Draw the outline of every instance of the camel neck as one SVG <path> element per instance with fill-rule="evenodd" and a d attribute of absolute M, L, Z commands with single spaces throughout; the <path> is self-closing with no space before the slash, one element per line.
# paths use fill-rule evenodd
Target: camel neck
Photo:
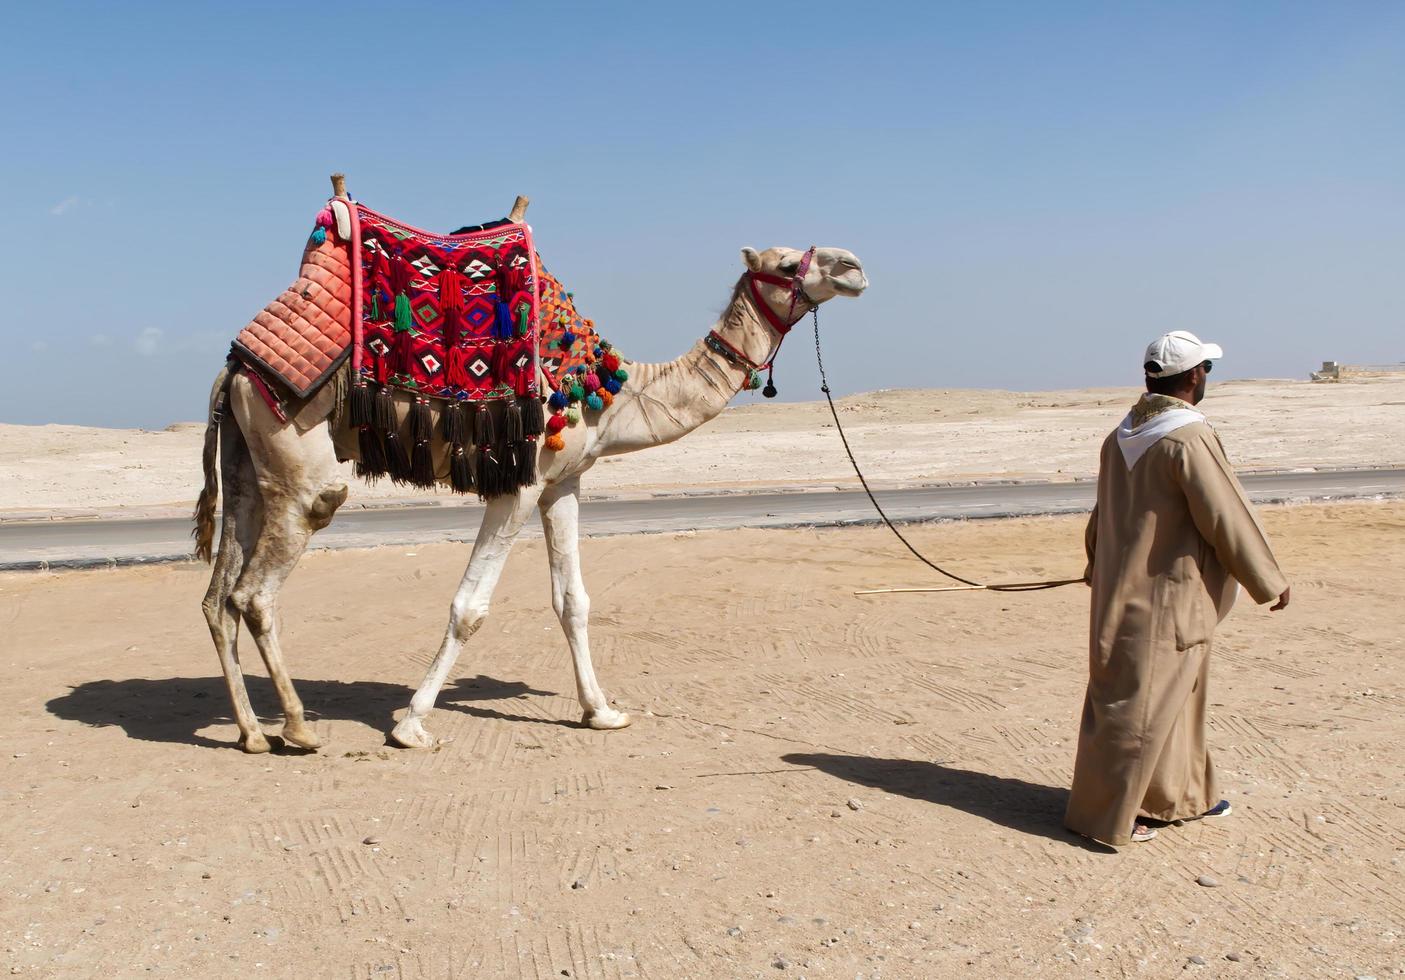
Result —
<path fill-rule="evenodd" d="M 750 370 L 732 363 L 699 340 L 688 351 L 675 360 L 663 363 L 626 363 L 631 380 L 604 419 L 599 435 L 601 455 L 611 455 L 675 441 L 718 415 L 746 385 Z M 755 364 L 764 364 L 771 358 L 779 342 L 779 335 L 764 322 L 743 283 L 734 291 L 731 303 L 711 329 Z"/>

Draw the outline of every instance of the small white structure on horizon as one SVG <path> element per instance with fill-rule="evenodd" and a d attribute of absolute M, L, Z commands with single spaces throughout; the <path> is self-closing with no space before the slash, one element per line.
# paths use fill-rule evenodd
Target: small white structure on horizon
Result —
<path fill-rule="evenodd" d="M 1405 363 L 1378 365 L 1345 365 L 1335 361 L 1323 361 L 1321 370 L 1310 372 L 1310 381 L 1339 381 L 1344 379 L 1388 376 L 1400 374 L 1405 374 Z"/>

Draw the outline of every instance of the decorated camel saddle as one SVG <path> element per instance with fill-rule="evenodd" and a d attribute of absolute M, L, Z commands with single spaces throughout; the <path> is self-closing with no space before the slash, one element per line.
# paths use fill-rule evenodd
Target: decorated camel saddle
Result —
<path fill-rule="evenodd" d="M 627 378 L 618 356 L 574 306 L 573 295 L 541 265 L 529 227 L 515 208 L 513 217 L 440 235 L 406 225 L 339 194 L 318 214 L 304 250 L 298 279 L 240 332 L 231 351 L 276 413 L 282 414 L 282 394 L 306 400 L 334 381 L 357 438 L 357 473 L 428 488 L 445 479 L 455 491 L 493 498 L 534 482 L 538 438 L 560 441 L 559 431 L 586 411 L 604 411 Z"/>

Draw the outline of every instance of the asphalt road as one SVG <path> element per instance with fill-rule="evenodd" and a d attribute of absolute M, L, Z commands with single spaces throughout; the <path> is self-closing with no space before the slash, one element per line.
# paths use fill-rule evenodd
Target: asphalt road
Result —
<path fill-rule="evenodd" d="M 583 500 L 581 512 L 583 534 L 598 535 L 740 528 L 774 528 L 873 524 L 879 520 L 863 491 L 839 491 L 671 496 L 621 500 Z M 191 554 L 190 521 L 182 519 L 42 521 L 0 523 L 0 570 L 98 567 L 184 560 Z M 879 501 L 895 523 L 1087 512 L 1096 497 L 1092 481 L 1054 483 L 987 483 L 878 491 Z M 373 509 L 343 508 L 332 525 L 313 538 L 314 548 L 342 548 L 474 540 L 483 507 L 478 503 Z M 1405 469 L 1320 471 L 1245 475 L 1242 480 L 1251 498 L 1258 503 L 1380 498 L 1405 495 Z M 538 526 L 529 523 L 526 534 L 540 534 Z"/>

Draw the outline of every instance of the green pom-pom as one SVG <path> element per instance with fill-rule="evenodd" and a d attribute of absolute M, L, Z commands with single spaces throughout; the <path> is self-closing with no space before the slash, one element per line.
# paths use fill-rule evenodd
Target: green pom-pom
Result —
<path fill-rule="evenodd" d="M 614 376 L 618 381 L 623 382 L 627 381 L 629 376 L 626 370 L 621 367 L 614 372 Z"/>
<path fill-rule="evenodd" d="M 563 413 L 569 425 L 575 425 L 580 421 L 581 415 L 580 411 L 576 406 L 571 406 Z"/>
<path fill-rule="evenodd" d="M 570 397 L 572 401 L 581 401 L 585 396 L 585 392 L 583 387 L 579 385 L 573 385 L 570 391 Z"/>

